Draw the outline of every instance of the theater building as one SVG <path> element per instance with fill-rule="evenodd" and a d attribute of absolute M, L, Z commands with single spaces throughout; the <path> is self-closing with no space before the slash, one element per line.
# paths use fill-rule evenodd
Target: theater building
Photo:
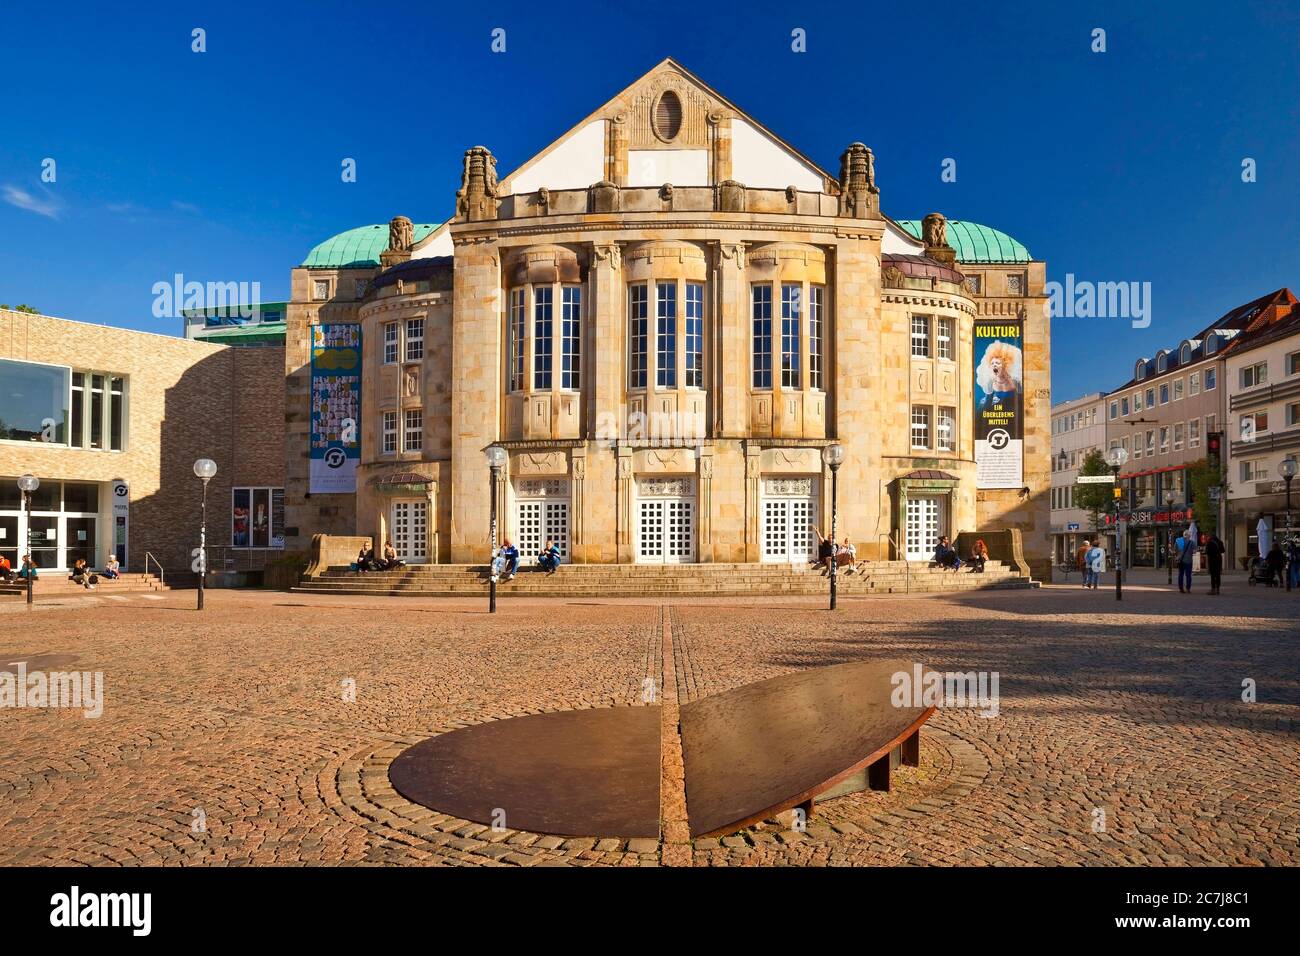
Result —
<path fill-rule="evenodd" d="M 0 309 L 0 552 L 16 567 L 28 545 L 43 572 L 69 568 L 81 557 L 99 569 L 112 553 L 131 571 L 164 569 L 172 579 L 188 577 L 199 534 L 201 483 L 191 468 L 198 458 L 215 459 L 219 469 L 208 490 L 208 543 L 213 546 L 212 570 L 256 568 L 283 552 L 284 434 L 283 346 L 244 349 Z M 15 480 L 27 472 L 40 479 L 28 518 Z"/>
<path fill-rule="evenodd" d="M 483 562 L 489 551 L 491 494 L 485 448 L 500 444 L 509 456 L 496 492 L 500 527 L 529 556 L 553 538 L 570 562 L 803 562 L 816 547 L 813 528 L 829 529 L 831 481 L 821 450 L 838 442 L 846 454 L 838 475 L 839 527 L 866 557 L 928 558 L 939 534 L 1016 527 L 1034 573 L 1046 578 L 1050 559 L 1050 360 L 1043 263 L 998 229 L 935 215 L 905 221 L 885 216 L 872 151 L 857 141 L 846 146 L 833 175 L 671 60 L 667 59 L 506 176 L 484 146 L 466 151 L 452 219 L 441 224 L 396 217 L 324 240 L 293 273 L 285 329 L 286 544 L 305 549 L 313 533 L 365 534 L 392 541 L 408 562 Z M 443 197 L 413 197 L 411 207 L 443 207 Z"/>

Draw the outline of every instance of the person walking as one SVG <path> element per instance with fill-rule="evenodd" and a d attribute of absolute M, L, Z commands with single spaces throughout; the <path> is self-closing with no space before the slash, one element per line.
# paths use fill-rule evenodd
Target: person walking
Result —
<path fill-rule="evenodd" d="M 1197 550 L 1197 545 L 1193 531 L 1189 528 L 1187 533 L 1179 540 L 1179 562 L 1178 577 L 1180 593 L 1192 593 L 1192 576 L 1194 557 Z"/>
<path fill-rule="evenodd" d="M 1085 555 L 1084 587 L 1097 591 L 1101 573 L 1105 567 L 1105 552 L 1099 545 L 1093 544 Z"/>
<path fill-rule="evenodd" d="M 1226 547 L 1216 534 L 1212 533 L 1206 543 L 1205 548 L 1208 570 L 1210 578 L 1210 594 L 1216 595 L 1220 593 L 1223 558 L 1226 551 Z"/>
<path fill-rule="evenodd" d="M 1092 548 L 1091 540 L 1085 539 L 1082 546 L 1076 554 L 1076 565 L 1082 576 L 1082 589 L 1088 589 L 1090 585 L 1090 566 L 1088 555 Z"/>

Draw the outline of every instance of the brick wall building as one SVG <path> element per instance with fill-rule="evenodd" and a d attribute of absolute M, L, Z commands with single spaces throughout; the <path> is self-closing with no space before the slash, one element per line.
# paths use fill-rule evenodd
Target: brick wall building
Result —
<path fill-rule="evenodd" d="M 232 546 L 232 535 L 243 537 L 239 566 L 256 565 L 275 553 L 282 533 L 276 525 L 284 487 L 284 354 L 280 347 L 237 348 L 0 309 L 0 551 L 16 564 L 25 542 L 32 539 L 39 566 L 46 569 L 68 567 L 80 555 L 99 568 L 113 551 L 130 570 L 143 570 L 146 550 L 168 570 L 188 571 L 198 536 L 201 483 L 192 470 L 196 458 L 212 458 L 219 468 L 208 489 L 208 542 L 217 548 Z M 31 539 L 15 480 L 26 472 L 42 481 L 33 501 Z M 234 513 L 244 499 L 249 503 L 241 516 Z"/>

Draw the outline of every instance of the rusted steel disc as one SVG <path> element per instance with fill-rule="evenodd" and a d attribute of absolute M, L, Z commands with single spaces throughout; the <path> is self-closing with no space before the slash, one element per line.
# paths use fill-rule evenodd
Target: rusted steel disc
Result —
<path fill-rule="evenodd" d="M 682 705 L 680 713 L 688 816 L 691 836 L 713 836 L 736 831 L 806 802 L 882 756 L 910 736 L 933 713 L 934 707 L 893 706 L 891 676 L 900 672 L 915 673 L 911 662 L 892 661 L 843 664 L 798 672 L 739 687 Z"/>
<path fill-rule="evenodd" d="M 478 823 L 564 836 L 658 837 L 659 830 L 660 752 L 660 707 L 638 706 L 558 712 L 493 721 L 435 736 L 405 750 L 392 764 L 388 773 L 394 788 L 406 798 L 435 810 Z"/>

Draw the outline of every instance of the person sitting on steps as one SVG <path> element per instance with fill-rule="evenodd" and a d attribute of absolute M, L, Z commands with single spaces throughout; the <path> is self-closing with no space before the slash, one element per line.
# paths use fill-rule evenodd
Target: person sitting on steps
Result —
<path fill-rule="evenodd" d="M 538 556 L 538 564 L 549 574 L 554 574 L 561 562 L 561 554 L 560 550 L 554 541 L 548 540 L 546 547 Z"/>

